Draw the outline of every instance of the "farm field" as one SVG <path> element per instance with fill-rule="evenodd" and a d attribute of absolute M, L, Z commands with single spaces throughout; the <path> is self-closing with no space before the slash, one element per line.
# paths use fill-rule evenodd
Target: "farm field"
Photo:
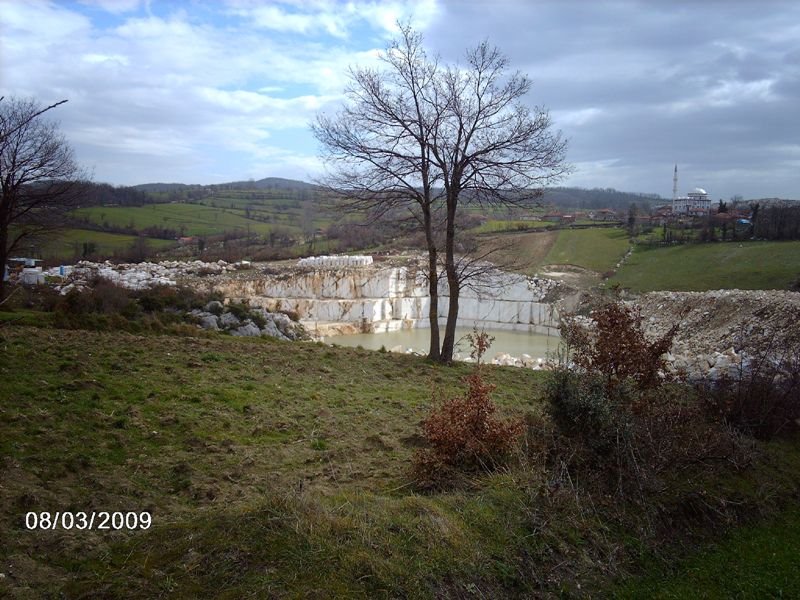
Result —
<path fill-rule="evenodd" d="M 556 225 L 554 223 L 543 221 L 521 220 L 511 220 L 489 219 L 484 223 L 470 231 L 477 234 L 490 233 L 505 231 L 520 231 L 543 228 Z"/>
<path fill-rule="evenodd" d="M 174 229 L 181 235 L 193 236 L 218 235 L 228 232 L 244 232 L 248 230 L 259 235 L 267 234 L 273 229 L 273 225 L 245 218 L 244 212 L 227 210 L 196 204 L 152 204 L 139 207 L 92 207 L 77 209 L 75 215 L 87 217 L 97 224 L 107 223 L 119 227 L 126 227 L 130 225 L 139 230 L 151 227 Z"/>
<path fill-rule="evenodd" d="M 136 236 L 81 229 L 69 229 L 59 233 L 57 237 L 45 244 L 41 251 L 43 258 L 63 258 L 79 256 L 84 243 L 91 243 L 95 244 L 97 254 L 104 255 L 112 255 L 118 252 L 123 252 L 129 249 L 137 238 Z M 175 241 L 151 238 L 147 238 L 147 247 L 156 250 L 167 248 L 175 245 Z"/>
<path fill-rule="evenodd" d="M 560 230 L 556 241 L 547 254 L 543 259 L 543 264 L 552 265 L 573 265 L 601 273 L 605 272 L 613 268 L 629 247 L 628 234 L 623 228 L 595 228 L 591 229 Z"/>
<path fill-rule="evenodd" d="M 725 242 L 701 244 L 687 244 L 669 247 L 645 248 L 637 247 L 616 275 L 608 281 L 638 292 L 657 290 L 698 291 L 727 288 L 734 289 L 788 289 L 800 276 L 800 241 L 780 242 Z"/>
<path fill-rule="evenodd" d="M 484 235 L 479 237 L 480 253 L 489 253 L 487 259 L 498 264 L 503 264 L 506 268 L 530 275 L 540 272 L 543 266 L 569 265 L 600 273 L 612 269 L 628 248 L 628 237 L 624 230 L 616 228 L 568 229 L 515 233 L 499 233 L 495 235 Z"/>
<path fill-rule="evenodd" d="M 541 231 L 537 232 L 515 233 L 503 233 L 478 236 L 479 252 L 485 255 L 488 260 L 504 267 L 503 268 L 531 275 L 536 273 L 558 238 L 561 232 L 557 231 Z"/>

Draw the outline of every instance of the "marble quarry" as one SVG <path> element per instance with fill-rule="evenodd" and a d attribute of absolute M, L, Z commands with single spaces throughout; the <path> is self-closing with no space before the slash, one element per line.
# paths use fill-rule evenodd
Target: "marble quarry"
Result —
<path fill-rule="evenodd" d="M 341 333 L 396 331 L 403 328 L 428 327 L 429 293 L 424 269 L 418 264 L 392 265 L 373 263 L 371 257 L 317 257 L 318 263 L 303 258 L 296 267 L 277 270 L 254 269 L 245 276 L 218 281 L 215 287 L 233 300 L 243 300 L 271 311 L 294 311 L 308 330 L 319 336 Z M 544 299 L 557 283 L 551 280 L 491 270 L 479 279 L 479 286 L 463 289 L 460 296 L 459 326 L 471 327 L 476 323 L 488 328 L 557 335 L 558 318 L 554 306 Z M 441 324 L 445 322 L 449 300 L 446 283 L 441 282 L 439 308 Z"/>

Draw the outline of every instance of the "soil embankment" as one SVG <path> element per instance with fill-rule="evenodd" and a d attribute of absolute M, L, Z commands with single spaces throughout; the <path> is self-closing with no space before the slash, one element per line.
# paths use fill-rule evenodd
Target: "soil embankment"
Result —
<path fill-rule="evenodd" d="M 774 362 L 783 361 L 800 350 L 800 292 L 765 290 L 750 291 L 738 290 L 719 290 L 704 292 L 650 292 L 642 295 L 634 302 L 640 307 L 648 332 L 654 335 L 662 334 L 677 322 L 679 329 L 669 359 L 671 367 L 685 370 L 694 375 L 709 374 L 713 377 L 739 368 L 745 360 L 768 357 Z"/>

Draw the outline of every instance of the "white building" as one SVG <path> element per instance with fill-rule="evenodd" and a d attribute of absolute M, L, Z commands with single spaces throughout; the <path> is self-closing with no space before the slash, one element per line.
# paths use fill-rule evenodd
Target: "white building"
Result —
<path fill-rule="evenodd" d="M 701 213 L 706 214 L 709 212 L 711 203 L 708 193 L 702 188 L 696 188 L 691 192 L 689 192 L 686 196 L 676 197 L 673 200 L 673 214 L 696 214 Z"/>

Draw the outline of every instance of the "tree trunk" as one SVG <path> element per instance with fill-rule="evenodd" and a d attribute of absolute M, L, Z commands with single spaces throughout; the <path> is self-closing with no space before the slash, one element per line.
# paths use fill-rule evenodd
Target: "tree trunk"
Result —
<path fill-rule="evenodd" d="M 445 268 L 449 292 L 449 299 L 448 312 L 440 361 L 448 364 L 452 362 L 455 342 L 455 331 L 458 318 L 460 283 L 455 262 L 454 251 L 455 229 L 455 219 L 456 209 L 455 202 L 448 198 L 445 253 L 446 251 Z"/>
<path fill-rule="evenodd" d="M 5 299 L 6 287 L 6 283 L 4 279 L 6 265 L 9 255 L 7 245 L 8 239 L 6 227 L 0 227 L 0 303 Z"/>
<path fill-rule="evenodd" d="M 429 293 L 430 298 L 429 309 L 430 340 L 428 358 L 435 361 L 440 360 L 440 340 L 438 320 L 438 254 L 432 230 L 432 219 L 429 207 L 423 207 L 425 232 L 428 251 L 429 264 L 428 269 Z"/>

